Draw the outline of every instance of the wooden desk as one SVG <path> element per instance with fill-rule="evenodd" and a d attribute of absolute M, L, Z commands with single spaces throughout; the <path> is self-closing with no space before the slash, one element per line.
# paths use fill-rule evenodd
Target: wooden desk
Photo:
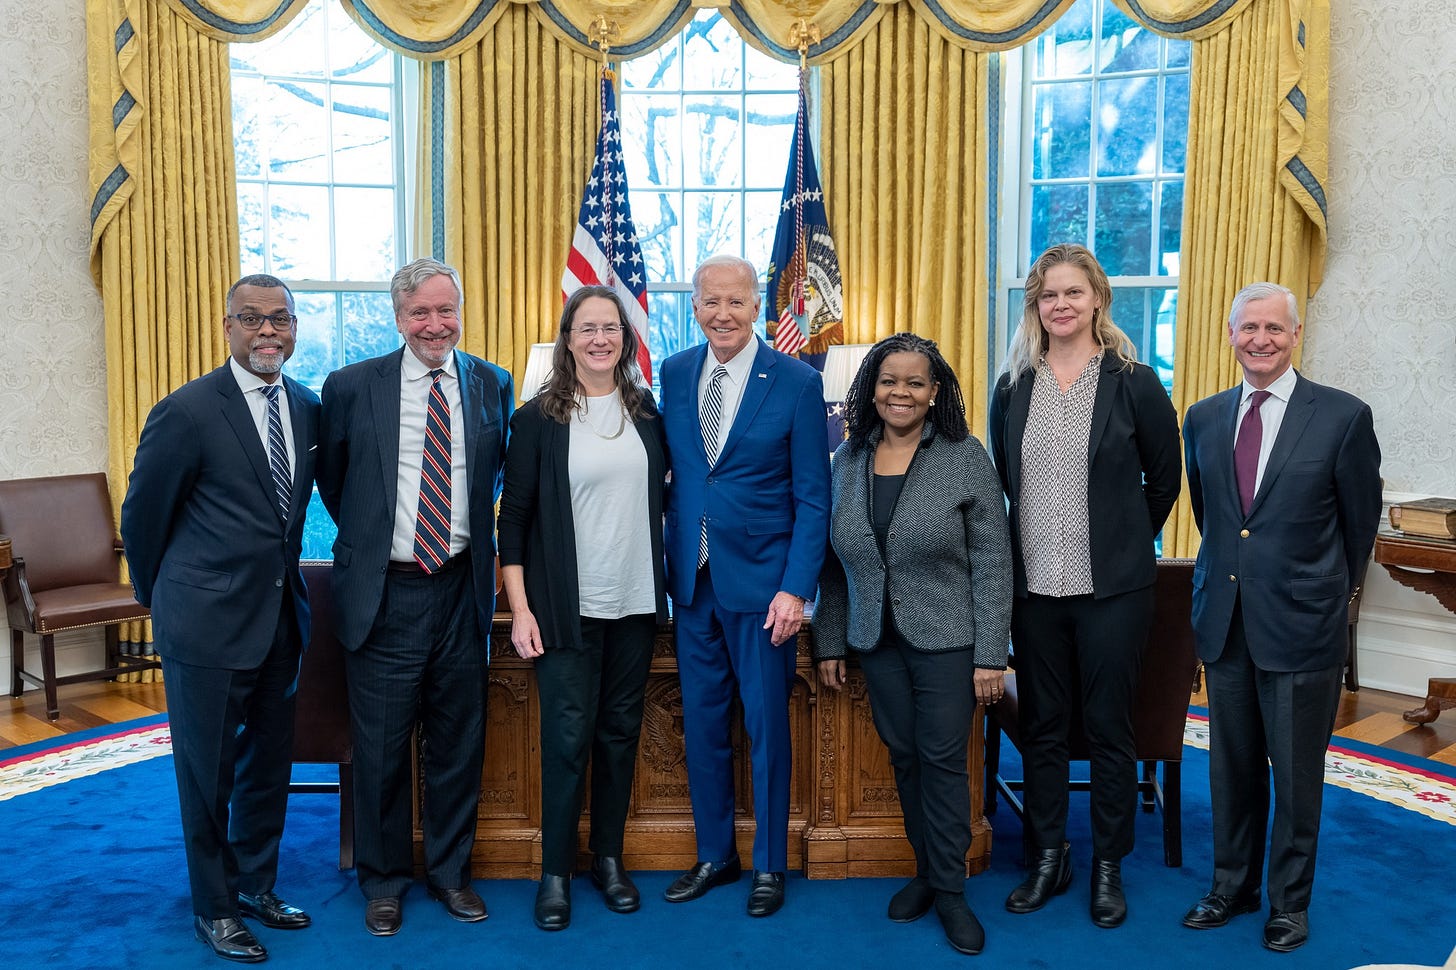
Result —
<path fill-rule="evenodd" d="M 1398 533 L 1383 532 L 1377 535 L 1374 550 L 1374 560 L 1384 566 L 1396 582 L 1413 589 L 1430 594 L 1447 610 L 1456 613 L 1456 542 L 1413 537 Z M 1429 678 L 1428 695 L 1423 706 L 1404 713 L 1403 718 L 1410 723 L 1425 724 L 1435 720 L 1442 710 L 1456 708 L 1456 678 Z"/>
<path fill-rule="evenodd" d="M 789 866 L 815 878 L 914 875 L 914 858 L 906 841 L 888 753 L 875 732 L 863 676 L 852 666 L 847 687 L 840 692 L 818 691 L 805 633 L 799 639 L 796 681 L 790 704 L 793 750 L 789 835 Z M 509 616 L 498 614 L 492 633 L 485 757 L 473 866 L 476 877 L 538 878 L 541 858 L 540 830 L 541 798 L 538 738 L 541 717 L 532 664 L 517 657 L 509 644 Z M 645 714 L 623 855 L 630 869 L 685 870 L 697 861 L 682 734 L 682 709 L 672 627 L 659 629 L 646 694 Z M 974 836 L 967 860 L 968 875 L 988 868 L 992 833 L 983 813 L 984 718 L 977 712 L 967 756 Z M 754 827 L 751 779 L 746 740 L 740 723 L 735 729 L 737 830 L 740 856 L 750 857 Z M 587 821 L 584 816 L 579 835 L 579 865 L 587 865 Z M 416 862 L 422 862 L 418 780 L 416 784 Z"/>

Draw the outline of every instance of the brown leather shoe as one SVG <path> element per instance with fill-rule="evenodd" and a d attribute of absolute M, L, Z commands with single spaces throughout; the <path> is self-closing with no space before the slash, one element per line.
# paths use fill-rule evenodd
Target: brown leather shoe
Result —
<path fill-rule="evenodd" d="M 377 936 L 389 936 L 398 933 L 402 923 L 402 902 L 400 897 L 384 897 L 368 900 L 365 913 L 365 926 L 370 933 Z"/>
<path fill-rule="evenodd" d="M 247 928 L 240 918 L 232 917 L 211 920 L 201 916 L 194 916 L 194 929 L 196 938 L 208 946 L 218 957 L 235 962 L 256 963 L 267 959 L 267 952 Z"/>
<path fill-rule="evenodd" d="M 469 886 L 456 889 L 444 889 L 431 886 L 428 891 L 432 897 L 442 902 L 449 915 L 458 921 L 475 922 L 486 919 L 488 915 L 485 904 L 479 895 Z"/>
<path fill-rule="evenodd" d="M 238 905 L 242 914 L 257 919 L 265 926 L 276 929 L 295 929 L 307 927 L 311 924 L 311 919 L 306 912 L 285 902 L 275 892 L 270 891 L 256 895 L 238 892 Z"/>

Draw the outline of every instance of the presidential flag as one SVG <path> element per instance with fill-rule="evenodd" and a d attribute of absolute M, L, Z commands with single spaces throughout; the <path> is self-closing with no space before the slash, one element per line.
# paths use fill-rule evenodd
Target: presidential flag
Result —
<path fill-rule="evenodd" d="M 791 149 L 767 284 L 768 315 L 775 348 L 790 354 L 796 353 L 822 371 L 828 346 L 843 343 L 843 313 L 842 284 L 837 255 L 830 232 L 807 120 L 807 106 L 804 88 L 801 83 L 794 140 Z"/>
<path fill-rule="evenodd" d="M 637 363 L 648 383 L 652 379 L 648 345 L 646 275 L 637 234 L 631 216 L 612 72 L 604 68 L 601 73 L 601 122 L 593 166 L 584 193 L 562 281 L 563 302 L 582 285 L 604 285 L 617 291 L 639 340 Z"/>

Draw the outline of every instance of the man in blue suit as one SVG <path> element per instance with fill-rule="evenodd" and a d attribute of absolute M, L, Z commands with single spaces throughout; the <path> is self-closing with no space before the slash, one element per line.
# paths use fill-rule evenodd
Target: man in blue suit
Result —
<path fill-rule="evenodd" d="M 483 758 L 488 638 L 494 607 L 494 502 L 499 497 L 508 423 L 515 400 L 510 376 L 497 366 L 454 349 L 460 338 L 462 289 L 455 269 L 427 257 L 403 266 L 391 280 L 391 297 L 404 348 L 339 369 L 324 382 L 319 494 L 339 528 L 332 573 L 338 635 L 345 650 L 353 742 L 357 878 L 366 901 L 365 926 L 374 935 L 393 935 L 402 924 L 402 897 L 413 880 L 411 734 L 418 722 L 422 739 L 424 861 L 429 891 L 459 921 L 485 920 L 487 908 L 469 883 Z"/>
<path fill-rule="evenodd" d="M 768 916 L 784 901 L 791 758 L 788 707 L 805 601 L 814 596 L 826 546 L 829 508 L 828 452 L 822 382 L 818 371 L 759 342 L 753 330 L 761 306 L 753 265 L 735 257 L 714 256 L 694 272 L 693 309 L 708 343 L 672 356 L 662 365 L 662 413 L 673 468 L 666 510 L 665 541 L 676 626 L 687 763 L 699 861 L 665 891 L 668 902 L 689 901 L 742 875 L 734 834 L 734 791 L 729 716 L 735 694 L 741 699 L 751 752 L 755 820 L 753 884 L 746 909 L 753 916 Z"/>
<path fill-rule="evenodd" d="M 1214 877 L 1212 888 L 1184 917 L 1184 925 L 1199 929 L 1223 926 L 1234 915 L 1260 910 L 1272 768 L 1274 809 L 1267 880 L 1270 913 L 1262 936 L 1266 948 L 1290 951 L 1306 942 L 1323 788 L 1324 756 L 1333 728 L 1348 647 L 1347 607 L 1370 555 L 1381 512 L 1380 454 L 1369 406 L 1344 392 L 1309 381 L 1290 365 L 1301 331 L 1294 294 L 1275 283 L 1254 283 L 1235 296 L 1229 320 L 1229 340 L 1244 374 L 1242 385 L 1196 403 L 1187 412 L 1184 430 L 1189 497 L 1203 539 L 1195 568 L 1192 621 L 1208 684 L 1210 732 L 1210 780 L 1213 802 Z"/>
<path fill-rule="evenodd" d="M 121 516 L 121 531 L 137 600 L 150 608 L 155 645 L 162 660 L 196 936 L 222 958 L 244 962 L 264 961 L 268 953 L 239 918 L 245 914 L 274 929 L 308 927 L 309 915 L 281 900 L 274 891 L 291 766 L 294 720 L 294 688 L 309 627 L 309 604 L 299 565 L 304 519 L 313 483 L 320 401 L 312 391 L 280 373 L 295 344 L 297 320 L 291 291 L 272 275 L 245 276 L 229 289 L 223 327 L 230 351 L 228 363 L 170 393 L 153 408 L 142 431 Z"/>

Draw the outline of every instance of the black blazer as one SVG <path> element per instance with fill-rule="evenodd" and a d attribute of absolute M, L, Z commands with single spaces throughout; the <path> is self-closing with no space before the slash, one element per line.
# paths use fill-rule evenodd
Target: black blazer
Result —
<path fill-rule="evenodd" d="M 499 517 L 499 553 L 501 565 L 522 565 L 529 604 L 547 649 L 581 645 L 578 569 L 568 469 L 570 427 L 543 414 L 538 396 L 525 404 L 513 415 Z M 662 624 L 668 620 L 663 546 L 663 504 L 667 463 L 662 422 L 650 395 L 645 399 L 651 415 L 635 421 L 634 428 L 644 444 L 648 461 L 648 516 L 642 527 L 648 531 L 651 540 L 657 620 Z M 603 549 L 601 555 L 612 556 L 613 550 Z"/>
<path fill-rule="evenodd" d="M 141 435 L 119 525 L 137 601 L 150 607 L 157 650 L 162 656 L 200 667 L 250 670 L 259 666 L 271 649 L 285 596 L 291 598 L 299 643 L 308 643 L 310 613 L 299 561 L 305 515 L 312 488 L 319 422 L 319 400 L 311 390 L 284 375 L 295 453 L 288 521 L 280 518 L 266 450 L 237 381 L 227 363 L 169 394 L 151 410 Z"/>
<path fill-rule="evenodd" d="M 336 604 L 336 628 L 344 648 L 357 651 L 372 629 L 381 605 L 394 528 L 398 465 L 402 347 L 389 354 L 350 365 L 331 373 L 324 383 L 318 473 L 319 496 L 339 527 L 331 575 Z M 490 631 L 495 595 L 494 503 L 499 494 L 507 425 L 515 403 L 511 377 L 502 368 L 458 350 L 454 351 L 460 385 L 467 464 L 467 495 L 478 634 L 483 645 Z"/>
<path fill-rule="evenodd" d="M 1094 596 L 1099 599 L 1151 586 L 1156 580 L 1154 541 L 1176 501 L 1181 485 L 1181 461 L 1177 414 L 1153 369 L 1143 364 L 1128 364 L 1105 352 L 1092 414 L 1088 455 L 1088 504 Z M 1026 597 L 1027 589 L 1020 529 L 1021 450 L 1034 377 L 1029 371 L 1012 387 L 1009 374 L 1002 374 L 994 390 L 987 424 L 992 455 L 1008 499 L 1016 597 Z"/>

